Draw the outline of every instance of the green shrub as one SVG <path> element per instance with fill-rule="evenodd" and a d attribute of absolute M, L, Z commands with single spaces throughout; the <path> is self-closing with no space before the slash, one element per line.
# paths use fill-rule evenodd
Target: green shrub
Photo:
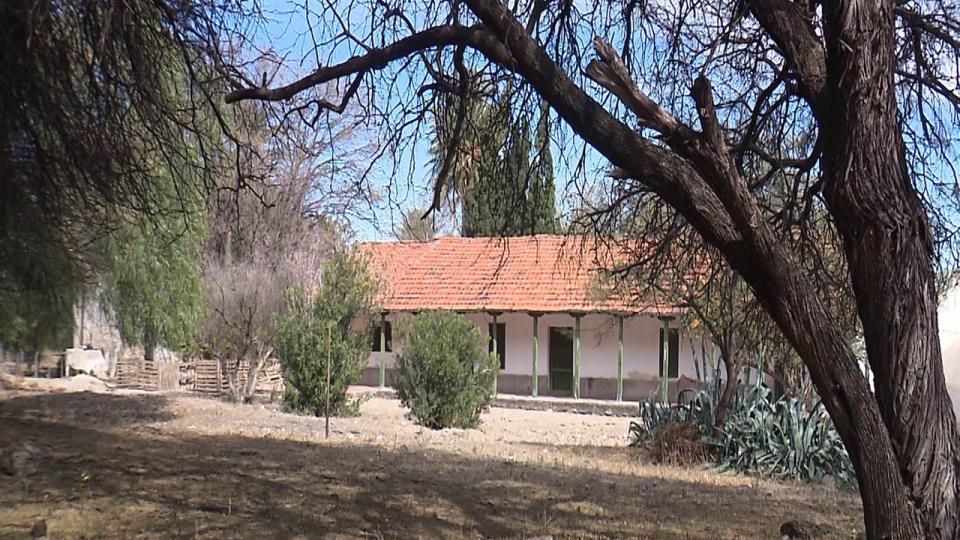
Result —
<path fill-rule="evenodd" d="M 411 417 L 419 424 L 432 429 L 475 427 L 479 422 L 479 415 L 490 403 L 493 397 L 493 383 L 498 367 L 498 360 L 494 355 L 486 352 L 487 338 L 471 321 L 456 313 L 445 311 L 433 311 L 419 314 L 401 327 L 402 350 L 397 359 L 397 371 L 394 381 L 394 386 L 403 405 L 409 408 Z"/>
<path fill-rule="evenodd" d="M 795 398 L 774 399 L 770 390 L 763 386 L 739 386 L 737 390 L 724 426 L 719 433 L 713 429 L 716 395 L 708 391 L 688 392 L 678 405 L 671 406 L 651 401 L 641 404 L 639 418 L 631 423 L 629 429 L 633 446 L 653 448 L 659 433 L 670 426 L 688 424 L 698 433 L 702 441 L 712 446 L 719 470 L 801 481 L 819 481 L 827 475 L 833 476 L 838 486 L 855 487 L 855 472 L 837 431 L 822 404 L 808 408 Z"/>
<path fill-rule="evenodd" d="M 772 399 L 768 388 L 759 387 L 747 392 L 741 392 L 715 444 L 720 450 L 719 466 L 723 470 L 753 473 L 776 478 L 819 482 L 824 476 L 833 475 L 837 485 L 855 487 L 855 472 L 848 454 L 833 423 L 823 405 L 819 403 L 808 409 L 796 398 Z"/>
<path fill-rule="evenodd" d="M 277 352 L 283 371 L 285 388 L 283 398 L 286 409 L 320 416 L 324 413 L 327 402 L 327 362 L 329 357 L 330 371 L 329 403 L 331 415 L 352 415 L 358 412 L 360 402 L 346 394 L 348 387 L 359 381 L 369 353 L 365 323 L 372 318 L 376 284 L 371 278 L 363 259 L 351 253 L 343 253 L 336 256 L 324 266 L 321 285 L 312 301 L 304 289 L 294 289 L 288 293 L 288 313 L 277 320 Z"/>

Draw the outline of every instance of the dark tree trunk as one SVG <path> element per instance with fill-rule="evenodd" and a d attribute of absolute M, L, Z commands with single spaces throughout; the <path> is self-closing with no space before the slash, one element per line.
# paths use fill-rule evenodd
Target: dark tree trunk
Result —
<path fill-rule="evenodd" d="M 725 370 L 725 376 L 724 387 L 718 401 L 714 426 L 714 430 L 719 432 L 723 427 L 729 414 L 738 383 L 741 368 L 738 355 L 736 354 L 734 346 L 729 344 L 719 345 L 720 354 Z"/>
<path fill-rule="evenodd" d="M 866 5 L 841 2 L 827 24 L 828 86 L 824 119 L 824 195 L 842 238 L 864 334 L 868 360 L 873 371 L 876 400 L 896 454 L 897 484 L 885 485 L 868 473 L 860 480 L 869 535 L 874 538 L 891 537 L 957 538 L 960 534 L 958 500 L 958 452 L 960 448 L 956 421 L 946 389 L 938 333 L 937 306 L 932 239 L 926 215 L 908 173 L 894 85 L 894 18 L 892 1 Z M 896 509 L 887 507 L 893 491 L 904 504 Z"/>

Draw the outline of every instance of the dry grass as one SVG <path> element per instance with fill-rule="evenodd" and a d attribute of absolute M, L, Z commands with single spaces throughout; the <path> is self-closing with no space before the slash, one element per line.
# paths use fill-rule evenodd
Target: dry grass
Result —
<path fill-rule="evenodd" d="M 776 538 L 782 522 L 795 518 L 823 525 L 829 537 L 850 538 L 862 519 L 855 495 L 717 474 L 703 467 L 683 468 L 649 464 L 636 449 L 625 448 L 627 420 L 571 414 L 493 409 L 479 430 L 425 431 L 406 420 L 396 401 L 373 399 L 364 404 L 359 418 L 334 419 L 332 439 L 323 440 L 323 420 L 285 414 L 270 407 L 234 405 L 182 395 L 0 394 L 0 447 L 17 440 L 32 440 L 42 451 L 38 474 L 22 479 L 0 478 L 0 538 L 26 537 L 36 518 L 46 518 L 51 538 L 521 538 L 550 534 L 555 538 Z"/>
<path fill-rule="evenodd" d="M 707 461 L 711 450 L 710 446 L 703 442 L 697 430 L 693 425 L 685 423 L 672 423 L 659 428 L 654 434 L 649 447 L 649 454 L 652 460 L 656 463 L 687 467 L 700 465 Z"/>

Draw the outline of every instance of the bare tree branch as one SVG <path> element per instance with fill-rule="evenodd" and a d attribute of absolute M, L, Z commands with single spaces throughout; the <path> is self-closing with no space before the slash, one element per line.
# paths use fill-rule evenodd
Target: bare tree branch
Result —
<path fill-rule="evenodd" d="M 355 56 L 339 64 L 318 69 L 311 74 L 292 83 L 278 88 L 247 88 L 234 91 L 225 97 L 226 104 L 246 100 L 285 101 L 308 89 L 342 77 L 372 70 L 382 69 L 391 62 L 429 48 L 457 45 L 466 45 L 482 51 L 490 58 L 507 67 L 511 65 L 512 61 L 508 52 L 492 35 L 480 26 L 469 27 L 448 25 L 435 27 L 411 35 L 383 48 L 373 49 L 361 56 Z"/>

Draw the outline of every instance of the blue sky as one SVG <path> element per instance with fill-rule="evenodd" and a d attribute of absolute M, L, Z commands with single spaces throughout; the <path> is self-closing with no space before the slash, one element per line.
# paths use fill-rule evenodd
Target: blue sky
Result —
<path fill-rule="evenodd" d="M 421 130 L 419 138 L 409 141 L 410 149 L 401 154 L 396 164 L 385 158 L 375 167 L 372 176 L 372 184 L 382 198 L 371 208 L 361 205 L 348 221 L 358 240 L 393 239 L 393 226 L 400 221 L 403 209 L 426 206 L 429 202 L 432 188 L 432 167 L 428 151 L 430 143 L 427 130 Z M 288 71 L 282 75 L 286 80 L 305 75 L 318 64 L 311 50 L 312 44 L 302 6 L 289 0 L 268 0 L 262 5 L 267 22 L 256 34 L 254 40 L 258 47 L 271 48 L 286 58 Z M 572 185 L 573 176 L 556 141 L 552 147 L 556 178 L 558 215 L 579 206 L 581 185 L 578 189 Z M 588 147 L 586 160 L 588 175 L 600 178 L 605 160 Z M 337 60 L 344 60 L 350 53 L 346 51 L 323 51 Z M 575 139 L 577 155 L 583 148 L 582 141 Z M 584 182 L 581 174 L 577 184 Z M 448 228 L 453 222 L 448 219 Z"/>
<path fill-rule="evenodd" d="M 419 137 L 408 142 L 410 150 L 400 154 L 396 164 L 384 158 L 372 172 L 372 186 L 383 197 L 371 206 L 360 207 L 348 221 L 358 240 L 393 239 L 393 224 L 399 221 L 401 212 L 407 208 L 424 206 L 428 203 L 432 182 L 432 169 L 428 152 L 427 130 L 422 130 Z M 266 0 L 262 5 L 268 21 L 255 38 L 255 43 L 265 47 L 269 46 L 285 57 L 290 72 L 283 77 L 302 76 L 317 66 L 317 61 L 310 52 L 311 40 L 309 36 L 302 3 L 312 0 Z M 579 206 L 582 192 L 603 183 L 606 161 L 590 148 L 586 148 L 585 169 L 578 177 L 573 174 L 573 166 L 583 150 L 583 143 L 567 130 L 563 133 L 555 133 L 555 141 L 552 150 L 555 166 L 558 211 L 561 215 Z M 322 51 L 335 61 L 344 60 L 350 53 L 345 50 Z M 930 165 L 935 176 L 946 176 L 946 163 L 936 162 Z M 357 20 L 357 27 L 362 29 L 364 20 Z M 948 211 L 949 216 L 956 216 L 955 211 Z M 355 13 L 351 21 L 361 16 Z M 398 79 L 408 75 L 400 74 Z"/>

